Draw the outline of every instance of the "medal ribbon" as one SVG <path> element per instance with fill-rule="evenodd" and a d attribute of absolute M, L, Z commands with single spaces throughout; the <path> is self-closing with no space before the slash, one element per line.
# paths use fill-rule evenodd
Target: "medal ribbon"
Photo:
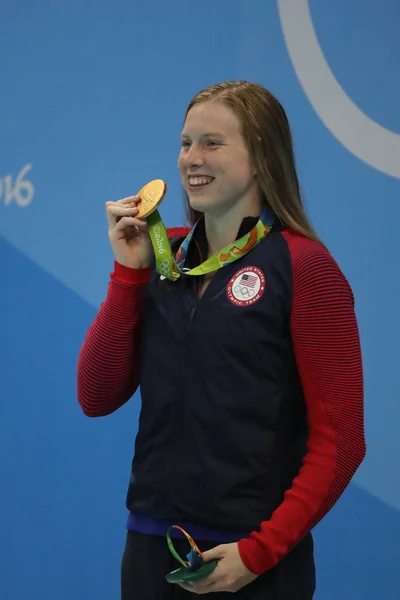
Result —
<path fill-rule="evenodd" d="M 167 533 L 167 542 L 171 553 L 183 566 L 187 568 L 196 569 L 200 567 L 203 563 L 201 552 L 196 544 L 192 538 L 184 529 L 177 525 L 172 525 L 169 529 Z M 187 561 L 181 558 L 175 549 L 172 541 L 170 535 L 171 530 L 175 528 L 179 530 L 184 534 L 190 545 L 191 549 L 187 556 Z"/>
<path fill-rule="evenodd" d="M 168 238 L 167 232 L 157 209 L 147 217 L 148 230 L 155 254 L 157 273 L 175 282 L 182 274 L 195 276 L 214 272 L 244 256 L 263 239 L 270 231 L 276 219 L 265 209 L 256 224 L 251 231 L 213 255 L 204 262 L 192 269 L 183 271 L 187 250 L 198 222 L 194 226 L 182 243 L 174 257 Z"/>

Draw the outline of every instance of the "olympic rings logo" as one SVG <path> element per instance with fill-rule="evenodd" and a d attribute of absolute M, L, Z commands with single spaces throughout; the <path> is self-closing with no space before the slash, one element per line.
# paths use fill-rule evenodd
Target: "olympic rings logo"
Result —
<path fill-rule="evenodd" d="M 239 295 L 239 294 L 244 298 L 251 298 L 255 293 L 253 289 L 250 289 L 244 286 L 236 285 L 233 290 L 235 294 Z"/>
<path fill-rule="evenodd" d="M 159 273 L 166 277 L 171 273 L 171 268 L 170 263 L 168 259 L 164 259 L 159 265 Z"/>

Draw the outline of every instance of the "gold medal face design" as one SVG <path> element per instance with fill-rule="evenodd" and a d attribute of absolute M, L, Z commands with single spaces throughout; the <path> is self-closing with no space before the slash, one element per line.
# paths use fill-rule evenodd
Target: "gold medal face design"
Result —
<path fill-rule="evenodd" d="M 164 181 L 160 179 L 150 181 L 137 193 L 142 200 L 137 204 L 138 212 L 135 218 L 141 219 L 145 219 L 153 212 L 157 209 L 166 195 L 167 187 Z"/>

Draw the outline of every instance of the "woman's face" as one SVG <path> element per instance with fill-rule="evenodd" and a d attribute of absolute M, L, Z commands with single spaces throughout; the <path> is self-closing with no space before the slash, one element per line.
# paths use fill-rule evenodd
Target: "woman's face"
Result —
<path fill-rule="evenodd" d="M 215 101 L 206 101 L 193 106 L 187 116 L 183 130 L 181 134 L 182 145 L 178 160 L 178 164 L 184 188 L 188 195 L 191 207 L 199 212 L 215 214 L 229 208 L 253 195 L 258 193 L 250 158 L 241 130 L 241 123 L 232 110 L 221 102 Z"/>

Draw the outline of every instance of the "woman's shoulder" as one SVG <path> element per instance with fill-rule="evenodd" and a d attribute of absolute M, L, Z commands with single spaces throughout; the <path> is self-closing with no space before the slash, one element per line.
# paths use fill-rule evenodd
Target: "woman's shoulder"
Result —
<path fill-rule="evenodd" d="M 349 283 L 337 261 L 327 247 L 321 242 L 317 240 L 311 239 L 289 228 L 281 232 L 281 233 L 287 244 L 291 258 L 292 264 L 293 278 L 296 283 L 302 287 L 306 283 L 317 283 L 321 286 L 328 285 L 338 285 L 343 286 L 349 289 Z"/>
<path fill-rule="evenodd" d="M 297 256 L 302 254 L 326 256 L 333 258 L 331 254 L 321 241 L 308 237 L 291 228 L 286 228 L 280 232 L 282 236 L 285 239 L 291 253 L 293 255 Z"/>
<path fill-rule="evenodd" d="M 322 263 L 338 265 L 335 259 L 323 242 L 316 239 L 312 239 L 290 228 L 287 228 L 280 233 L 285 240 L 291 256 L 293 264 L 297 264 L 306 261 L 317 262 L 322 261 Z"/>

